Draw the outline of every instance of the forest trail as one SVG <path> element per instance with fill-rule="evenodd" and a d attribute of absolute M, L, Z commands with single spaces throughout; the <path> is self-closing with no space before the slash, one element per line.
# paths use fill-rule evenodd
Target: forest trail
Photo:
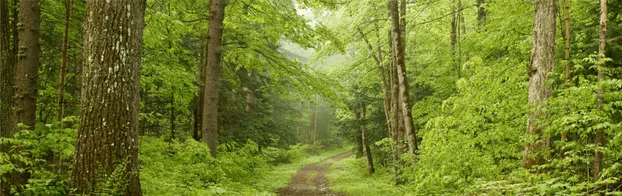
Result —
<path fill-rule="evenodd" d="M 314 196 L 318 195 L 329 196 L 342 196 L 346 194 L 331 191 L 328 187 L 328 182 L 325 177 L 326 171 L 332 164 L 348 157 L 352 156 L 352 152 L 345 152 L 328 158 L 316 163 L 310 164 L 299 170 L 292 178 L 287 187 L 280 188 L 278 191 L 278 196 Z"/>

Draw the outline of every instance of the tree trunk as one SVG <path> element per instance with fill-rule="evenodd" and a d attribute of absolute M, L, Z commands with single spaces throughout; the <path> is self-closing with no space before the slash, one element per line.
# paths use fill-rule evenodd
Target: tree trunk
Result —
<path fill-rule="evenodd" d="M 314 152 L 317 152 L 316 145 L 317 134 L 318 112 L 318 101 L 316 96 L 316 103 L 314 105 L 314 117 L 313 134 L 313 139 L 312 137 L 313 144 L 312 144 Z"/>
<path fill-rule="evenodd" d="M 222 36 L 224 26 L 223 22 L 225 13 L 226 0 L 211 0 L 211 4 L 209 14 L 209 30 L 207 54 L 207 61 L 205 78 L 204 101 L 202 119 L 203 141 L 207 143 L 211 154 L 215 158 L 217 155 L 217 136 L 218 122 L 217 118 L 218 110 L 218 88 L 220 73 L 221 52 Z"/>
<path fill-rule="evenodd" d="M 13 20 L 11 21 L 13 30 L 13 49 L 12 47 L 13 53 L 13 69 L 15 69 L 15 64 L 17 64 L 17 53 L 19 46 L 18 48 L 19 43 L 19 39 L 17 27 L 17 23 L 19 23 L 19 10 L 17 5 L 19 0 L 13 0 L 13 5 L 12 3 L 13 9 Z"/>
<path fill-rule="evenodd" d="M 37 93 L 37 85 L 40 50 L 39 40 L 40 28 L 40 5 L 39 1 L 20 1 L 19 6 L 19 22 L 22 26 L 18 32 L 19 41 L 18 45 L 19 47 L 17 64 L 16 69 L 15 92 L 15 119 L 17 123 L 22 123 L 32 128 L 35 124 L 36 103 Z"/>
<path fill-rule="evenodd" d="M 374 173 L 375 169 L 374 170 L 373 159 L 371 153 L 371 151 L 366 137 L 366 119 L 365 117 L 366 113 L 365 109 L 365 105 L 361 102 L 359 106 L 360 110 L 360 115 L 359 120 L 361 128 L 361 142 L 363 147 L 363 151 L 365 158 L 368 171 L 370 175 Z"/>
<path fill-rule="evenodd" d="M 556 1 L 552 0 L 550 1 L 534 1 L 535 8 L 531 58 L 531 64 L 529 70 L 529 89 L 528 102 L 531 107 L 528 118 L 526 134 L 532 137 L 531 141 L 524 146 L 522 166 L 525 168 L 531 168 L 532 165 L 542 163 L 543 159 L 540 155 L 536 155 L 546 146 L 540 140 L 543 138 L 542 131 L 545 126 L 537 122 L 547 117 L 543 106 L 552 93 L 552 89 L 549 85 L 545 84 L 548 78 L 547 74 L 553 71 L 554 63 L 555 35 L 555 28 Z"/>
<path fill-rule="evenodd" d="M 121 189 L 123 195 L 142 195 L 139 179 L 138 150 L 138 118 L 140 103 L 140 74 L 144 20 L 146 1 L 109 1 L 89 0 L 86 4 L 86 19 L 84 25 L 84 49 L 85 61 L 80 120 L 77 139 L 74 168 L 71 180 L 72 187 L 76 189 L 77 194 L 90 194 L 96 191 L 102 191 L 101 176 L 108 176 L 116 172 L 121 172 L 122 187 L 114 187 Z"/>
<path fill-rule="evenodd" d="M 171 103 L 170 101 L 171 106 L 170 117 L 171 134 L 171 141 L 173 141 L 175 137 L 175 104 L 175 98 L 174 87 L 172 87 L 171 98 Z"/>
<path fill-rule="evenodd" d="M 607 13 L 607 0 L 601 0 L 600 5 L 601 12 L 600 19 L 600 28 L 599 51 L 599 58 L 604 58 L 606 54 L 607 23 L 608 22 Z M 601 168 L 602 164 L 602 152 L 596 149 L 593 170 L 593 175 L 594 181 L 598 181 Z M 602 129 L 596 130 L 595 144 L 600 147 L 603 147 L 605 142 L 605 134 Z M 597 109 L 603 111 L 603 90 L 601 86 L 597 93 Z M 598 66 L 598 82 L 602 82 L 604 79 L 604 65 L 605 63 L 601 60 L 599 60 L 600 64 Z"/>
<path fill-rule="evenodd" d="M 417 148 L 417 144 L 414 135 L 414 125 L 412 120 L 412 116 L 410 108 L 407 77 L 406 76 L 404 53 L 404 41 L 402 33 L 400 30 L 399 14 L 398 11 L 397 0 L 391 0 L 390 4 L 392 23 L 392 33 L 396 62 L 397 72 L 399 87 L 399 96 L 400 108 L 402 111 L 402 118 L 404 122 L 404 127 L 406 136 L 409 146 L 409 153 L 414 155 L 414 152 Z"/>
<path fill-rule="evenodd" d="M 477 0 L 478 14 L 477 18 L 479 27 L 483 27 L 483 26 L 485 23 L 486 14 L 484 4 L 485 4 L 485 0 Z"/>
<path fill-rule="evenodd" d="M 565 44 L 564 55 L 564 60 L 566 60 L 566 63 L 564 71 L 565 81 L 564 83 L 566 88 L 569 88 L 571 84 L 571 72 L 570 51 L 570 24 L 569 11 L 568 0 L 564 0 L 564 11 L 565 17 L 564 21 L 565 25 L 564 40 Z M 567 134 L 564 130 L 561 134 L 561 141 L 563 142 L 567 141 Z M 564 109 L 568 112 L 568 106 Z M 562 151 L 561 157 L 563 157 L 563 153 Z"/>
<path fill-rule="evenodd" d="M 61 54 L 61 63 L 59 69 L 59 79 L 58 90 L 57 109 L 57 113 L 56 120 L 62 126 L 61 122 L 64 116 L 64 92 L 66 73 L 67 56 L 68 44 L 68 31 L 70 19 L 72 0 L 65 0 L 65 19 L 64 23 L 63 36 Z"/>
<path fill-rule="evenodd" d="M 0 109 L 0 137 L 4 137 L 8 138 L 13 136 L 12 125 L 13 86 L 14 72 L 15 65 L 13 53 L 11 45 L 11 39 L 8 10 L 8 1 L 0 1 L 0 56 Z M 2 152 L 7 152 L 3 150 Z"/>
<path fill-rule="evenodd" d="M 207 56 L 207 52 L 203 38 L 200 38 L 199 44 L 200 46 L 199 59 L 199 63 L 198 68 L 199 70 L 197 82 L 198 90 L 196 107 L 195 105 L 196 115 L 194 121 L 195 127 L 193 132 L 195 140 L 200 141 L 201 138 L 200 135 L 202 127 L 202 121 L 204 101 L 205 72 L 206 62 L 205 56 Z"/>
<path fill-rule="evenodd" d="M 386 80 L 384 68 L 382 65 L 382 52 L 380 47 L 380 43 L 378 43 L 378 56 L 373 55 L 373 47 L 369 41 L 360 28 L 358 28 L 358 33 L 359 33 L 366 44 L 376 64 L 379 74 L 381 81 L 381 88 L 383 92 L 383 102 L 385 118 L 386 120 L 389 133 L 389 137 L 391 134 L 391 122 L 390 124 L 391 118 L 391 110 L 390 101 L 387 82 Z"/>
<path fill-rule="evenodd" d="M 451 44 L 451 48 L 452 62 L 456 68 L 458 80 L 461 76 L 460 64 L 457 61 L 456 54 L 457 34 L 458 29 L 456 11 L 456 7 L 452 5 L 452 11 L 451 16 L 452 14 L 451 25 L 451 31 L 450 36 Z"/>

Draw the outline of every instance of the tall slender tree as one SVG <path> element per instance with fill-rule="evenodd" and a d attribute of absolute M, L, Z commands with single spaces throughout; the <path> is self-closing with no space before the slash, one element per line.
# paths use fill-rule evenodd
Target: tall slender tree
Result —
<path fill-rule="evenodd" d="M 566 62 L 564 70 L 564 83 L 566 88 L 570 87 L 571 83 L 571 72 L 570 51 L 570 24 L 569 9 L 568 0 L 563 0 L 564 4 L 564 22 L 565 26 L 564 35 L 564 59 Z M 564 143 L 567 139 L 567 134 L 565 131 L 561 133 L 561 139 Z M 568 108 L 566 107 L 566 111 L 568 111 Z"/>
<path fill-rule="evenodd" d="M 65 84 L 66 74 L 67 58 L 68 42 L 69 36 L 68 31 L 69 27 L 72 4 L 73 0 L 65 0 L 65 13 L 62 44 L 61 53 L 61 63 L 59 69 L 59 81 L 58 88 L 57 109 L 57 113 L 56 119 L 59 123 L 64 116 L 64 102 Z"/>
<path fill-rule="evenodd" d="M 113 172 L 120 173 L 121 187 L 114 187 L 121 190 L 123 195 L 142 195 L 139 179 L 138 152 L 138 122 L 141 56 L 142 52 L 142 40 L 146 0 L 120 1 L 114 0 L 110 1 L 88 0 L 86 6 L 86 19 L 84 25 L 84 57 L 83 84 L 80 120 L 78 132 L 74 165 L 71 181 L 72 187 L 76 189 L 77 194 L 90 194 L 101 189 L 101 176 L 110 176 Z"/>
<path fill-rule="evenodd" d="M 367 168 L 370 175 L 374 173 L 375 169 L 373 163 L 373 159 L 369 145 L 367 135 L 366 120 L 366 106 L 362 101 L 359 105 L 360 114 L 359 115 L 359 121 L 361 129 L 361 141 L 363 149 L 363 153 L 365 157 Z"/>
<path fill-rule="evenodd" d="M 403 120 L 405 135 L 409 145 L 409 153 L 414 155 L 414 152 L 417 148 L 417 144 L 414 135 L 414 126 L 412 118 L 412 114 L 410 108 L 408 85 L 406 74 L 405 63 L 405 51 L 403 34 L 401 29 L 400 22 L 400 18 L 398 10 L 398 4 L 397 0 L 390 0 L 390 10 L 392 22 L 392 30 L 393 48 L 396 61 L 398 83 L 399 85 L 399 106 L 402 111 L 401 118 Z"/>
<path fill-rule="evenodd" d="M 218 95 L 221 65 L 221 57 L 222 51 L 221 47 L 222 43 L 222 35 L 224 27 L 223 23 L 225 15 L 226 0 L 211 0 L 211 4 L 209 14 L 209 29 L 207 53 L 207 62 L 205 70 L 204 101 L 202 117 L 202 127 L 203 141 L 207 143 L 210 149 L 211 156 L 217 157 L 217 146 L 218 114 Z"/>
<path fill-rule="evenodd" d="M 554 65 L 555 33 L 555 28 L 556 0 L 542 0 L 534 2 L 535 9 L 534 18 L 531 59 L 531 64 L 529 68 L 529 87 L 528 102 L 531 107 L 528 118 L 526 134 L 532 138 L 525 146 L 523 153 L 522 167 L 529 168 L 533 165 L 542 163 L 543 158 L 536 154 L 546 146 L 539 140 L 543 137 L 542 133 L 543 125 L 537 122 L 547 116 L 543 107 L 544 102 L 552 95 L 552 87 L 546 84 L 547 76 L 553 69 Z"/>
<path fill-rule="evenodd" d="M 598 82 L 602 82 L 604 79 L 604 73 L 605 63 L 602 59 L 606 54 L 607 24 L 608 20 L 607 15 L 607 0 L 600 0 L 600 8 L 601 12 L 600 17 L 600 28 L 599 49 L 598 53 L 600 58 L 598 66 L 598 74 L 597 78 Z M 602 153 L 600 150 L 596 150 L 595 155 L 593 169 L 593 178 L 596 182 L 598 180 L 603 161 Z M 602 129 L 598 129 L 596 132 L 595 142 L 597 146 L 604 146 L 605 140 L 605 134 Z M 598 91 L 596 96 L 597 100 L 597 109 L 603 111 L 603 91 L 602 86 Z"/>
<path fill-rule="evenodd" d="M 27 126 L 34 127 L 35 123 L 36 102 L 37 94 L 37 86 L 40 50 L 39 38 L 40 32 L 40 1 L 19 1 L 19 22 L 21 26 L 18 31 L 19 42 L 18 56 L 16 69 L 15 90 L 15 107 L 14 112 L 16 123 L 22 123 Z"/>

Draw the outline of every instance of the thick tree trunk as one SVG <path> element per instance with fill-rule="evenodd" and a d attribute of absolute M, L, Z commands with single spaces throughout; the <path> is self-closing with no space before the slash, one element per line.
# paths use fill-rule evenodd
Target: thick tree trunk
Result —
<path fill-rule="evenodd" d="M 20 1 L 19 6 L 19 22 L 22 26 L 18 32 L 19 41 L 18 45 L 19 47 L 17 64 L 16 69 L 15 92 L 15 119 L 17 123 L 22 123 L 32 128 L 35 124 L 36 103 L 37 93 L 37 85 L 40 50 L 39 39 L 40 29 L 39 25 L 41 20 L 40 17 L 40 5 L 39 1 Z"/>
<path fill-rule="evenodd" d="M 90 194 L 101 189 L 101 176 L 110 175 L 114 172 L 122 172 L 123 187 L 115 187 L 121 189 L 123 195 L 142 195 L 139 179 L 138 150 L 138 115 L 140 104 L 140 74 L 142 47 L 142 40 L 146 2 L 142 0 L 126 1 L 111 1 L 89 0 L 86 5 L 86 13 L 84 41 L 84 49 L 85 61 L 80 120 L 77 139 L 74 168 L 72 175 L 72 187 L 76 189 L 76 194 Z"/>
<path fill-rule="evenodd" d="M 368 171 L 370 175 L 374 173 L 375 171 L 373 163 L 373 160 L 370 148 L 367 140 L 366 131 L 366 120 L 365 115 L 366 117 L 366 111 L 364 103 L 360 103 L 359 107 L 360 111 L 359 121 L 361 124 L 360 123 L 361 129 L 361 142 L 363 147 L 363 151 L 365 158 Z"/>
<path fill-rule="evenodd" d="M 65 17 L 63 33 L 62 47 L 61 52 L 61 63 L 59 69 L 59 78 L 58 91 L 57 108 L 57 112 L 56 121 L 61 122 L 64 115 L 64 93 L 66 74 L 67 55 L 68 45 L 68 31 L 70 19 L 72 0 L 65 0 Z"/>
<path fill-rule="evenodd" d="M 600 29 L 599 50 L 599 54 L 600 58 L 604 58 L 606 53 L 607 24 L 608 20 L 607 15 L 607 0 L 601 0 L 600 5 L 601 12 L 600 19 Z M 598 181 L 602 163 L 602 152 L 596 149 L 593 170 L 593 175 L 594 181 Z M 600 129 L 596 130 L 595 144 L 600 147 L 604 146 L 605 140 L 605 133 Z M 604 89 L 600 88 L 597 93 L 597 109 L 603 111 L 603 90 Z M 600 61 L 603 63 L 598 65 L 598 76 L 597 78 L 598 82 L 602 82 L 604 79 L 604 62 Z"/>
<path fill-rule="evenodd" d="M 16 66 L 17 62 L 17 60 L 19 36 L 18 26 L 19 22 L 19 16 L 18 1 L 20 0 L 13 0 L 12 3 L 13 8 L 12 12 L 12 16 L 11 25 L 13 37 L 12 42 L 12 51 L 13 53 L 12 58 L 13 66 Z M 14 90 L 14 86 L 13 89 L 13 93 L 15 93 Z M 15 74 L 15 71 L 13 71 L 13 74 Z M 13 83 L 15 82 L 13 78 Z M 15 75 L 12 76 L 15 77 Z"/>
<path fill-rule="evenodd" d="M 218 121 L 217 117 L 218 111 L 218 87 L 221 67 L 221 53 L 222 35 L 224 27 L 223 23 L 225 12 L 226 0 L 211 0 L 211 4 L 209 14 L 209 30 L 207 54 L 207 63 L 205 71 L 205 78 L 204 101 L 202 119 L 203 141 L 207 143 L 208 147 L 210 148 L 210 152 L 213 157 L 217 156 L 217 138 Z"/>
<path fill-rule="evenodd" d="M 13 125 L 12 115 L 13 109 L 12 110 L 13 102 L 13 85 L 15 63 L 11 43 L 11 31 L 9 23 L 8 5 L 8 1 L 0 1 L 0 67 L 0 137 L 12 137 L 13 133 L 11 130 Z M 7 152 L 3 150 L 2 152 Z"/>
<path fill-rule="evenodd" d="M 523 153 L 522 167 L 529 168 L 535 164 L 540 164 L 544 161 L 541 156 L 537 155 L 546 145 L 541 142 L 542 136 L 543 125 L 537 122 L 547 117 L 543 106 L 552 93 L 552 89 L 549 85 L 545 84 L 548 78 L 547 74 L 553 71 L 554 63 L 555 35 L 555 27 L 556 1 L 551 0 L 549 1 L 534 1 L 535 8 L 531 58 L 531 64 L 529 70 L 529 88 L 528 103 L 531 108 L 529 114 L 526 134 L 532 138 L 530 142 L 526 144 Z"/>
<path fill-rule="evenodd" d="M 566 88 L 569 88 L 571 84 L 571 72 L 570 51 L 570 24 L 569 11 L 568 0 L 564 0 L 564 11 L 565 17 L 564 21 L 565 25 L 564 38 L 565 45 L 564 54 L 564 60 L 566 60 L 566 64 L 564 70 L 565 81 L 564 83 Z M 561 141 L 563 142 L 567 141 L 567 134 L 564 130 L 561 134 Z M 568 112 L 568 106 L 564 109 Z M 563 158 L 563 151 L 561 155 Z"/>
<path fill-rule="evenodd" d="M 414 152 L 417 148 L 417 144 L 415 139 L 414 126 L 410 109 L 408 86 L 405 67 L 404 51 L 404 41 L 402 33 L 400 29 L 399 15 L 398 11 L 397 0 L 391 0 L 390 3 L 391 15 L 393 28 L 392 29 L 393 41 L 396 60 L 397 73 L 399 86 L 399 103 L 402 114 L 401 118 L 403 121 L 405 132 L 406 138 L 408 142 L 409 146 L 409 153 L 414 155 Z"/>

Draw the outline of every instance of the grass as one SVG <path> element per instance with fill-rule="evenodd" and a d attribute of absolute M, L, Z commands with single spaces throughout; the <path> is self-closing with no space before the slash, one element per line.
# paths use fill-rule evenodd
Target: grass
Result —
<path fill-rule="evenodd" d="M 353 156 L 334 163 L 327 171 L 326 177 L 327 179 L 331 190 L 338 192 L 346 193 L 347 195 L 366 196 L 391 195 L 405 195 L 405 192 L 399 187 L 394 186 L 392 172 L 390 171 L 377 171 L 372 177 L 368 173 L 364 161 L 361 159 L 357 159 Z M 377 170 L 382 170 L 387 168 L 377 168 Z"/>

